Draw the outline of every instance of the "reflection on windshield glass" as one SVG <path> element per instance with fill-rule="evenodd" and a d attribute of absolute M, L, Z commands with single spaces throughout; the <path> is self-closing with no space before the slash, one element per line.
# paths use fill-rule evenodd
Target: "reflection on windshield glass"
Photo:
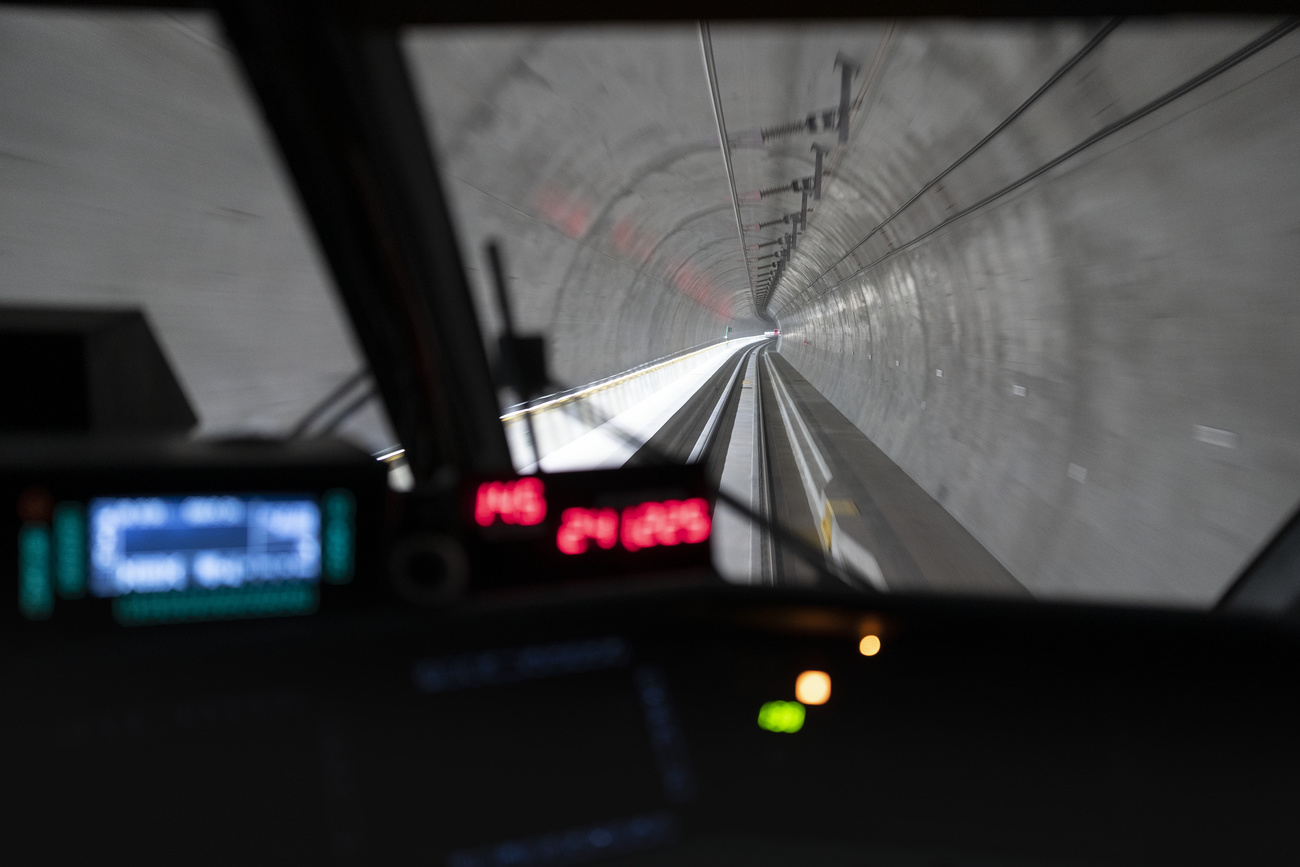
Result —
<path fill-rule="evenodd" d="M 1300 255 L 1288 232 L 1300 221 L 1300 176 L 1293 169 L 1300 40 L 1291 23 L 1254 19 L 1174 22 L 1077 20 L 979 24 L 952 22 L 411 30 L 404 40 L 489 336 L 500 331 L 481 248 L 492 237 L 504 243 L 519 330 L 547 335 L 552 394 L 503 396 L 503 418 L 519 470 L 552 470 L 673 460 L 705 462 L 726 493 L 785 526 L 872 587 L 1209 605 L 1300 499 L 1300 415 L 1283 395 L 1300 374 L 1294 275 Z M 714 540 L 723 569 L 737 581 L 801 584 L 824 580 L 740 514 L 720 508 Z"/>
<path fill-rule="evenodd" d="M 193 432 L 203 437 L 310 435 L 332 430 L 373 451 L 393 444 L 392 433 L 377 401 L 358 402 L 370 388 L 363 361 L 260 116 L 209 14 L 98 12 L 0 9 L 0 106 L 0 308 L 64 311 L 127 311 L 142 314 L 198 421 Z"/>

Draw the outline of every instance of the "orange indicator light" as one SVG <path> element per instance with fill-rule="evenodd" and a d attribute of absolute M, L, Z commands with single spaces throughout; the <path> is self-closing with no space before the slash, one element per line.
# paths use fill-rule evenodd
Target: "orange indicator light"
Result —
<path fill-rule="evenodd" d="M 831 693 L 831 679 L 827 673 L 820 671 L 805 671 L 798 676 L 795 687 L 795 695 L 799 702 L 806 705 L 821 705 L 827 702 Z"/>
<path fill-rule="evenodd" d="M 860 653 L 865 656 L 874 656 L 881 650 L 881 642 L 879 637 L 875 635 L 866 635 L 861 640 L 859 644 Z"/>

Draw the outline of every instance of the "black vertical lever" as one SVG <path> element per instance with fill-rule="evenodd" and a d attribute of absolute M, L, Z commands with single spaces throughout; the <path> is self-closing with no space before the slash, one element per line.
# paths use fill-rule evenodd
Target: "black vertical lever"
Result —
<path fill-rule="evenodd" d="M 522 337 L 516 333 L 507 289 L 502 256 L 498 243 L 494 240 L 487 243 L 487 251 L 499 309 L 503 325 L 503 332 L 499 339 L 499 369 L 498 378 L 502 384 L 514 388 L 525 402 L 524 419 L 537 473 L 541 472 L 539 446 L 531 413 L 532 401 L 546 385 L 549 380 L 546 370 L 543 338 L 539 336 Z"/>

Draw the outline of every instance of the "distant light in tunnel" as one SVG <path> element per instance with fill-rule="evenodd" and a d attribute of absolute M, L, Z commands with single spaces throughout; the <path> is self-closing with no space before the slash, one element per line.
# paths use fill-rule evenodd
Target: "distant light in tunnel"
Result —
<path fill-rule="evenodd" d="M 881 650 L 881 641 L 879 637 L 873 634 L 870 634 L 863 637 L 859 644 L 859 650 L 862 655 L 867 656 L 874 656 Z"/>
<path fill-rule="evenodd" d="M 802 672 L 797 678 L 795 689 L 796 698 L 805 705 L 821 705 L 827 702 L 831 693 L 831 679 L 826 672 L 810 670 Z"/>

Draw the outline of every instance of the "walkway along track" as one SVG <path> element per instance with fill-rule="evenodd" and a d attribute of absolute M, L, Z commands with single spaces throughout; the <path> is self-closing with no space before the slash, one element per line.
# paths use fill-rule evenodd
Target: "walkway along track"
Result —
<path fill-rule="evenodd" d="M 759 357 L 764 452 L 770 484 L 768 517 L 822 549 L 832 573 L 855 589 L 869 591 L 1026 594 L 1026 590 L 969 531 L 859 430 L 770 345 L 764 344 Z M 806 584 L 817 580 L 809 569 L 778 550 L 770 576 L 776 584 Z"/>
<path fill-rule="evenodd" d="M 758 375 L 765 396 L 763 422 L 764 457 L 767 464 L 766 478 L 770 480 L 770 503 L 782 511 L 787 526 L 794 524 L 814 528 L 815 538 L 828 560 L 839 565 L 855 589 L 867 589 L 863 584 L 880 591 L 888 590 L 880 565 L 870 550 L 843 529 L 844 517 L 859 514 L 849 498 L 832 499 L 830 486 L 835 474 L 773 361 L 770 350 L 766 347 L 760 358 Z M 780 576 L 782 583 L 800 583 L 797 570 L 793 574 Z M 780 461 L 778 472 L 774 472 L 773 461 Z M 784 565 L 779 557 L 774 559 L 779 568 Z M 806 510 L 800 515 L 800 499 Z"/>

